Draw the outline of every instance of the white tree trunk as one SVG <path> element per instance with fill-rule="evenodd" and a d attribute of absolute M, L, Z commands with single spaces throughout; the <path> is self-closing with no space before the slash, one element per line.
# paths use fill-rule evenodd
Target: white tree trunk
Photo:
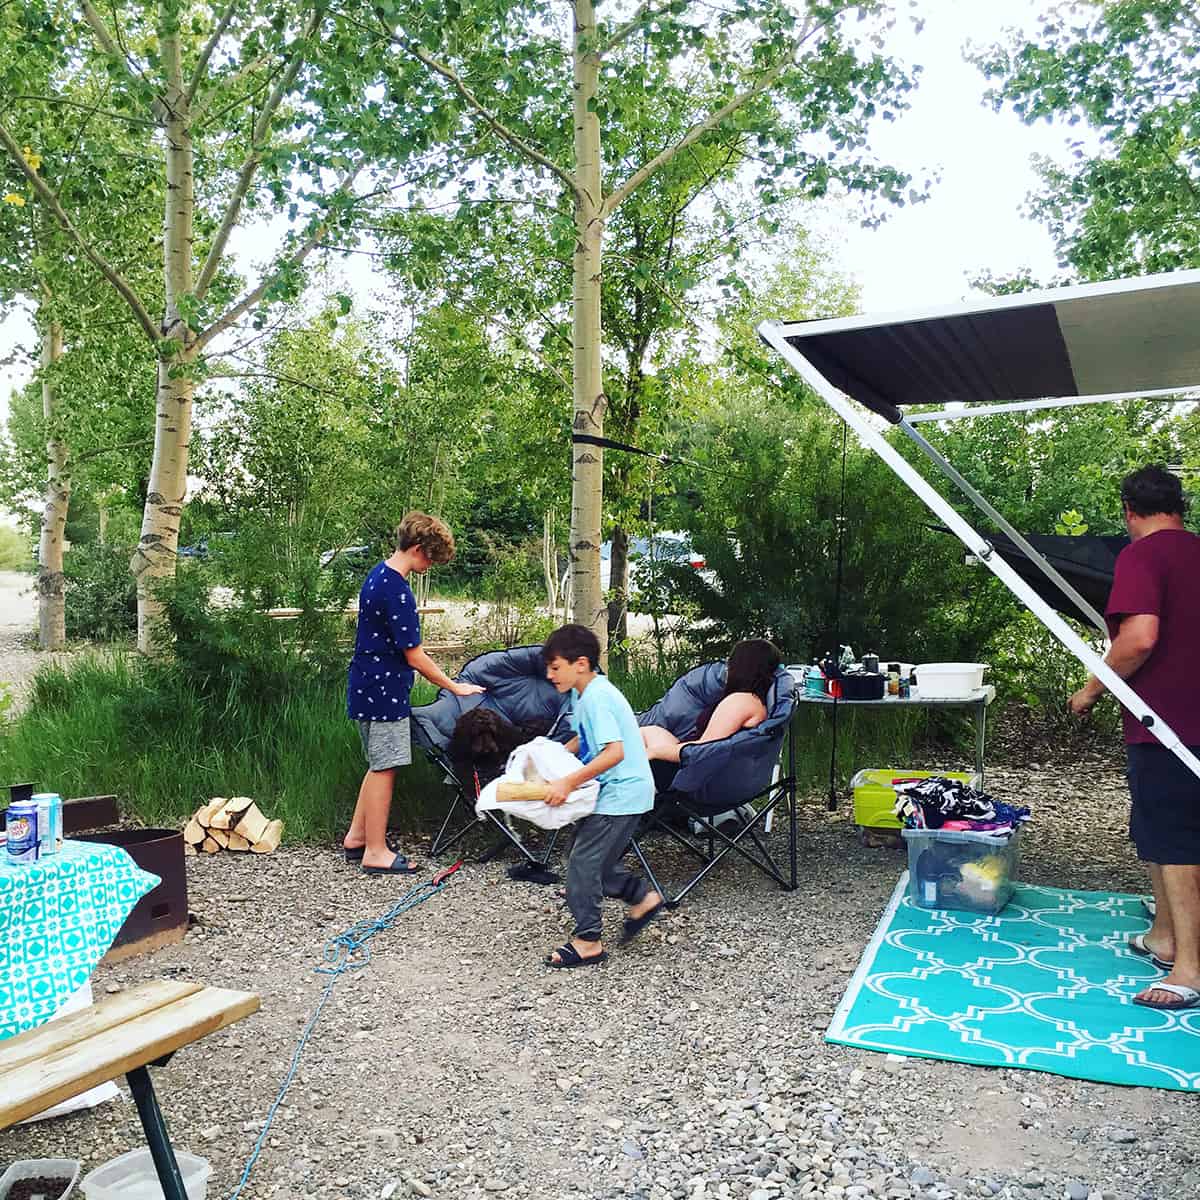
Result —
<path fill-rule="evenodd" d="M 573 432 L 602 437 L 606 404 L 601 367 L 601 259 L 603 231 L 600 125 L 594 106 L 598 84 L 599 58 L 593 50 L 583 53 L 579 47 L 595 46 L 596 26 L 592 0 L 575 0 L 574 113 L 574 142 L 578 190 L 575 207 L 576 246 L 574 256 L 573 320 Z M 599 446 L 581 445 L 574 447 L 570 547 L 572 563 L 570 604 L 572 620 L 591 629 L 600 640 L 602 656 L 607 656 L 607 615 L 602 596 L 600 566 L 602 506 L 603 455 Z"/>
<path fill-rule="evenodd" d="M 164 266 L 166 298 L 163 332 L 174 344 L 174 352 L 160 356 L 158 368 L 155 441 L 140 538 L 131 562 L 138 592 L 138 649 L 151 654 L 158 648 L 163 608 L 156 591 L 161 583 L 175 574 L 180 519 L 187 492 L 187 469 L 194 384 L 192 373 L 195 337 L 180 314 L 179 302 L 192 293 L 194 196 L 193 155 L 187 100 L 183 85 L 179 35 L 177 31 L 164 33 L 161 43 L 168 84 L 163 107 L 165 113 L 166 197 L 164 224 Z"/>
<path fill-rule="evenodd" d="M 57 395 L 49 370 L 62 355 L 63 333 L 61 326 L 52 320 L 44 327 L 41 353 L 43 414 L 48 434 L 46 447 L 48 469 L 44 508 L 40 531 L 38 587 L 39 607 L 39 645 L 46 650 L 61 649 L 65 643 L 65 579 L 63 570 L 64 534 L 70 497 L 71 484 L 66 444 L 55 436 Z"/>

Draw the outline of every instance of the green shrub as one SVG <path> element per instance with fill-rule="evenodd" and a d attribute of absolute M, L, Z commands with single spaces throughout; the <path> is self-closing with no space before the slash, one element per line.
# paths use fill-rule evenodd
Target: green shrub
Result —
<path fill-rule="evenodd" d="M 1082 722 L 1068 711 L 1067 702 L 1071 694 L 1085 683 L 1089 672 L 1031 612 L 1023 610 L 991 638 L 980 661 L 987 661 L 992 668 L 987 680 L 995 685 L 1000 699 L 1021 704 L 1029 710 L 1048 733 L 1059 735 L 1111 733 L 1118 727 L 1120 710 L 1114 702 L 1098 705 L 1090 722 Z M 1086 631 L 1081 634 L 1087 640 L 1089 635 Z"/>
<path fill-rule="evenodd" d="M 28 536 L 5 524 L 0 524 L 0 570 L 34 570 L 36 561 L 31 542 Z"/>
<path fill-rule="evenodd" d="M 64 571 L 66 578 L 66 630 L 68 637 L 109 642 L 126 640 L 136 634 L 137 624 L 136 584 L 130 570 L 131 548 L 94 543 L 73 547 L 64 557 Z"/>

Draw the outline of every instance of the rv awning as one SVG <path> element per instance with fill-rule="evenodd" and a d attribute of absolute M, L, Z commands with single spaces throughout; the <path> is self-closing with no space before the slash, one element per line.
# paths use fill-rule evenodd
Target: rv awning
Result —
<path fill-rule="evenodd" d="M 784 323 L 778 332 L 834 386 L 894 423 L 905 405 L 989 402 L 1179 390 L 1200 385 L 1200 271 L 1190 271 L 990 298 L 920 312 Z"/>

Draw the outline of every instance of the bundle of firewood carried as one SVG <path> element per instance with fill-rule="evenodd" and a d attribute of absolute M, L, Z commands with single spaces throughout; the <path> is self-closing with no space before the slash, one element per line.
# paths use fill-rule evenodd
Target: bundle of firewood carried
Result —
<path fill-rule="evenodd" d="M 213 853 L 224 850 L 265 854 L 273 852 L 280 844 L 283 828 L 282 820 L 268 820 L 250 797 L 216 797 L 200 807 L 187 824 L 183 833 L 186 854 Z"/>

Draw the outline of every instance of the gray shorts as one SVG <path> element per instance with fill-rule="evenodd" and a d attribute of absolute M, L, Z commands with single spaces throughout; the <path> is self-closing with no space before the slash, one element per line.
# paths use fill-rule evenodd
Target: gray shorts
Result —
<path fill-rule="evenodd" d="M 362 720 L 357 721 L 364 753 L 371 771 L 382 771 L 408 765 L 412 763 L 409 717 L 394 721 L 382 721 Z"/>

